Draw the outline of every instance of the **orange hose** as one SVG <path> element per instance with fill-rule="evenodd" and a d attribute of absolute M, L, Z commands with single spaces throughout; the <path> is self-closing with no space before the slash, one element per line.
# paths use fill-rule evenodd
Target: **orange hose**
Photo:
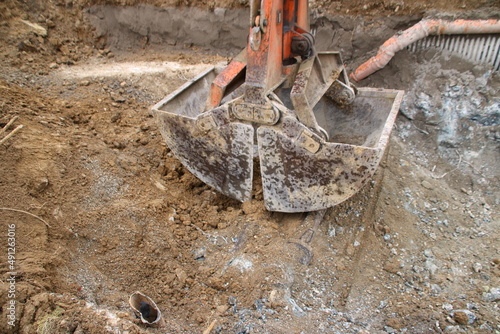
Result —
<path fill-rule="evenodd" d="M 421 21 L 408 29 L 395 35 L 385 42 L 379 49 L 376 55 L 358 67 L 350 76 L 354 81 L 360 81 L 373 73 L 385 67 L 396 53 L 409 45 L 429 35 L 454 34 L 469 34 L 492 33 L 500 33 L 500 21 L 495 19 L 485 20 L 461 20 L 449 21 L 434 19 L 427 19 Z"/>

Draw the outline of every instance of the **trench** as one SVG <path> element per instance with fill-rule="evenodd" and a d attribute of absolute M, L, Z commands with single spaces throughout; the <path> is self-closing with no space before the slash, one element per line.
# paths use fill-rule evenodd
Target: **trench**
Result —
<path fill-rule="evenodd" d="M 211 11 L 191 7 L 187 8 L 160 8 L 148 5 L 122 7 L 114 6 L 95 6 L 87 9 L 87 16 L 91 23 L 95 26 L 98 36 L 104 37 L 109 48 L 120 51 L 128 51 L 150 47 L 166 50 L 172 47 L 196 47 L 211 52 L 233 57 L 245 47 L 248 33 L 248 9 L 244 8 L 233 9 L 217 8 Z M 375 19 L 366 21 L 363 17 L 331 16 L 327 17 L 314 14 L 311 17 L 311 29 L 315 35 L 315 43 L 317 51 L 341 51 L 344 61 L 349 61 L 375 49 L 381 43 L 397 31 L 408 27 L 418 22 L 419 18 L 414 16 L 396 16 L 387 18 L 383 21 Z"/>
<path fill-rule="evenodd" d="M 482 176 L 494 184 L 498 154 L 494 140 L 483 145 L 482 140 L 467 141 L 473 132 L 484 136 L 498 127 L 498 114 L 499 99 L 495 92 L 477 93 L 482 83 L 490 81 L 492 74 L 488 68 L 478 68 L 466 60 L 460 60 L 451 54 L 434 50 L 405 50 L 396 56 L 391 64 L 365 81 L 368 86 L 387 88 L 405 88 L 407 92 L 393 136 L 404 149 L 401 154 L 407 159 L 414 155 L 417 162 L 413 168 L 427 172 L 437 165 L 453 171 L 456 160 L 455 152 L 460 151 L 463 156 L 474 157 L 490 170 L 481 169 Z M 121 53 L 153 50 L 163 52 L 174 50 L 202 50 L 208 54 L 235 55 L 246 45 L 247 9 L 218 9 L 208 12 L 195 8 L 158 8 L 151 6 L 123 7 L 102 6 L 89 9 L 87 15 L 96 28 L 97 33 L 106 40 L 107 46 L 117 54 Z M 317 50 L 340 50 L 347 66 L 352 69 L 368 58 L 387 38 L 415 23 L 419 18 L 405 16 L 388 18 L 382 23 L 359 18 L 338 17 L 313 17 Z M 189 76 L 194 76 L 199 67 L 180 68 L 172 77 L 159 75 L 179 65 L 143 63 L 123 66 L 116 72 L 130 76 L 139 75 L 137 85 L 141 90 L 150 91 L 161 84 L 161 80 L 170 81 L 176 77 L 175 83 L 182 84 L 178 74 L 189 70 Z M 341 296 L 340 303 L 347 310 L 353 310 L 363 299 L 363 291 L 351 282 L 364 283 L 364 274 L 352 274 L 345 273 L 330 274 L 337 282 L 321 281 L 324 285 L 333 284 L 333 291 Z M 342 257 L 349 267 L 356 268 L 358 264 L 370 263 L 373 259 L 369 247 L 383 243 L 375 234 L 360 234 L 364 246 Z M 456 167 L 462 174 L 471 175 L 481 168 L 470 158 L 469 165 L 463 164 Z M 330 242 L 342 250 L 341 238 L 348 249 L 355 235 L 346 233 L 344 237 L 335 238 Z M 378 206 L 369 210 L 366 221 L 375 220 L 383 209 L 376 195 L 374 205 Z M 296 275 L 294 297 L 302 308 L 307 298 L 299 294 L 301 275 Z M 351 202 L 360 206 L 362 194 L 334 210 L 340 217 Z M 112 66 L 97 69 L 95 76 L 115 76 Z M 90 73 L 87 68 L 64 74 L 81 78 Z M 266 254 L 258 252 L 253 258 L 254 263 L 266 263 Z M 145 268 L 143 272 L 145 276 L 158 276 L 162 270 Z M 396 162 L 404 157 L 394 155 L 388 156 L 392 168 L 399 168 Z M 237 278 L 252 280 L 252 275 L 239 273 Z M 326 247 L 327 239 L 323 234 L 317 243 Z M 177 270 L 176 274 L 181 281 L 185 274 L 182 270 Z M 373 298 L 369 309 L 374 309 L 379 301 Z M 138 69 L 139 73 L 132 71 L 124 73 L 123 68 Z M 485 186 L 485 193 L 492 192 L 494 186 Z M 380 256 L 389 258 L 388 252 L 384 249 Z M 154 98 L 160 98 L 161 91 L 155 90 Z M 256 230 L 263 228 L 258 223 L 253 225 Z M 331 300 L 339 301 L 333 292 Z M 158 281 L 162 282 L 172 279 L 167 277 Z M 383 182 L 394 183 L 394 178 Z M 336 254 L 335 261 L 343 256 Z M 172 81 L 168 89 L 173 91 Z M 498 195 L 490 201 L 498 201 Z M 333 220 L 328 223 L 335 227 Z M 207 280 L 212 286 L 217 284 Z M 231 253 L 226 250 L 224 256 Z M 461 186 L 457 185 L 458 194 Z M 164 241 L 157 240 L 158 245 Z M 157 80 L 146 79 L 153 77 Z"/>
<path fill-rule="evenodd" d="M 215 62 L 238 53 L 245 46 L 247 18 L 246 9 L 215 9 L 100 6 L 86 11 L 105 48 L 112 48 L 115 58 L 102 56 L 70 66 L 64 65 L 38 78 L 42 98 L 30 90 L 1 86 L 9 104 L 2 104 L 3 112 L 15 111 L 27 125 L 6 150 L 3 165 L 10 182 L 1 184 L 5 190 L 2 203 L 25 204 L 50 222 L 52 228 L 28 224 L 26 216 L 10 215 L 6 222 L 19 220 L 19 246 L 32 247 L 21 260 L 19 292 L 27 297 L 19 330 L 32 333 L 44 322 L 53 326 L 51 332 L 205 333 L 217 321 L 212 333 L 249 333 L 328 332 L 349 333 L 393 331 L 387 321 L 396 316 L 403 321 L 401 332 L 424 333 L 454 317 L 444 308 L 458 300 L 475 306 L 469 311 L 481 316 L 479 321 L 463 330 L 481 330 L 479 326 L 495 326 L 494 303 L 482 298 L 485 284 L 492 288 L 498 269 L 498 235 L 500 111 L 500 76 L 487 67 L 432 48 L 400 51 L 387 67 L 364 80 L 360 85 L 407 90 L 392 134 L 386 158 L 371 185 L 330 211 L 312 243 L 314 258 L 310 266 L 300 266 L 288 241 L 300 222 L 297 216 L 272 216 L 263 208 L 261 192 L 251 203 L 240 204 L 216 193 L 183 169 L 165 145 L 147 108 Z M 339 50 L 350 71 L 373 55 L 387 38 L 419 21 L 419 16 L 376 17 L 312 16 L 318 50 Z M 136 289 L 152 297 L 163 312 L 164 327 L 145 327 L 132 313 L 127 299 Z M 43 172 L 49 188 L 34 192 L 30 181 Z M 155 58 L 158 53 L 198 54 L 187 61 L 170 61 L 176 57 Z"/>

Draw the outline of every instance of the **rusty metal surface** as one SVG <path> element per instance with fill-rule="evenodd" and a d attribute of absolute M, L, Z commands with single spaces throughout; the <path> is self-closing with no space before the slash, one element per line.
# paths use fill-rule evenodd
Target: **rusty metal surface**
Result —
<path fill-rule="evenodd" d="M 261 87 L 263 91 L 267 91 L 279 84 L 284 78 L 282 71 L 283 37 L 283 22 L 279 20 L 278 13 L 283 12 L 283 1 L 263 0 L 259 3 L 253 3 L 251 18 L 256 21 L 252 21 L 249 31 L 249 37 L 253 37 L 253 42 L 247 44 L 247 58 L 246 83 L 255 86 Z M 259 43 L 255 42 L 259 39 Z"/>
<path fill-rule="evenodd" d="M 244 80 L 244 74 L 246 66 L 246 50 L 244 50 L 234 58 L 223 71 L 219 73 L 212 83 L 205 110 L 210 110 L 218 106 L 221 102 L 225 94 L 227 94 L 227 91 L 231 89 L 231 85 L 237 85 L 238 77 L 241 77 L 240 80 Z"/>
<path fill-rule="evenodd" d="M 271 211 L 294 212 L 315 211 L 330 207 L 343 201 L 356 193 L 374 172 L 378 164 L 380 150 L 335 143 L 323 143 L 322 148 L 314 154 L 299 146 L 294 139 L 273 128 L 261 126 L 258 130 L 258 137 L 264 198 L 267 209 Z"/>
<path fill-rule="evenodd" d="M 337 78 L 343 69 L 343 65 L 337 61 L 337 53 L 322 53 L 317 56 L 312 57 L 302 62 L 300 66 L 290 93 L 290 98 L 295 112 L 302 123 L 306 126 L 313 129 L 318 135 L 327 137 L 327 134 L 317 121 L 313 111 L 314 107 Z M 313 65 L 318 63 L 321 57 L 321 68 Z"/>
<path fill-rule="evenodd" d="M 251 195 L 253 170 L 253 146 L 254 130 L 251 125 L 231 122 L 227 104 L 207 112 L 203 112 L 210 90 L 210 86 L 216 75 L 216 71 L 212 68 L 200 74 L 151 108 L 158 121 L 160 131 L 168 146 L 183 165 L 198 178 L 225 195 L 241 201 L 248 200 Z"/>
<path fill-rule="evenodd" d="M 331 104 L 328 113 L 350 115 L 348 126 L 340 130 L 335 122 L 340 116 L 325 118 L 326 122 L 333 121 L 333 124 L 322 124 L 325 128 L 337 130 L 332 139 L 340 138 L 336 134 L 343 134 L 342 142 L 320 141 L 320 148 L 315 152 L 308 150 L 300 144 L 298 139 L 307 128 L 293 117 L 285 117 L 278 127 L 261 126 L 257 131 L 263 190 L 266 207 L 270 211 L 293 212 L 316 211 L 336 205 L 355 194 L 373 175 L 382 157 L 402 99 L 402 91 L 360 89 L 360 99 L 346 110 L 333 109 Z M 363 123 L 358 132 L 352 131 Z"/>
<path fill-rule="evenodd" d="M 207 130 L 198 123 L 196 119 L 159 111 L 157 114 L 160 130 L 168 146 L 183 165 L 192 173 L 201 180 L 227 196 L 242 201 L 249 200 L 251 196 L 253 169 L 253 144 L 254 130 L 251 125 L 239 123 L 227 123 L 227 107 L 220 107 L 209 112 L 215 121 L 217 127 Z M 206 112 L 203 117 L 208 117 Z"/>

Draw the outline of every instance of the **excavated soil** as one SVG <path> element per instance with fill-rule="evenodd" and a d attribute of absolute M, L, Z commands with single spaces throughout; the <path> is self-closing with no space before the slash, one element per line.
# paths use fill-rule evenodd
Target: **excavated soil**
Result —
<path fill-rule="evenodd" d="M 292 242 L 311 226 L 305 215 L 266 212 L 260 185 L 255 186 L 252 201 L 242 203 L 226 198 L 195 178 L 173 155 L 163 141 L 149 107 L 209 66 L 223 65 L 246 44 L 247 1 L 17 1 L 0 1 L 0 127 L 14 121 L 0 136 L 0 216 L 1 240 L 0 333 L 455 333 L 498 333 L 500 329 L 499 179 L 500 171 L 500 75 L 485 65 L 471 63 L 448 52 L 433 49 L 411 53 L 406 49 L 397 54 L 388 66 L 356 85 L 406 90 L 406 94 L 385 157 L 372 181 L 353 197 L 328 211 L 311 243 L 313 258 L 308 265 L 300 263 L 305 253 Z M 368 59 L 387 38 L 427 16 L 498 18 L 499 1 L 390 1 L 311 1 L 318 50 L 340 50 L 349 71 Z M 129 296 L 138 290 L 154 300 L 162 313 L 161 321 L 150 326 L 141 323 L 129 305 Z M 10 138 L 5 136 L 22 124 Z"/>

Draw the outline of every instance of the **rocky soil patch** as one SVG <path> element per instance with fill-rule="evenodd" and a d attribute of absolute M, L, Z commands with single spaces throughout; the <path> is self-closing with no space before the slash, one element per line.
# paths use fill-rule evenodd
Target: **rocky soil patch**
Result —
<path fill-rule="evenodd" d="M 138 1 L 121 2 L 101 1 L 35 1 L 24 3 L 8 0 L 0 3 L 0 128 L 13 121 L 0 140 L 20 125 L 24 126 L 0 144 L 0 248 L 5 255 L 1 264 L 0 331 L 14 333 L 493 333 L 500 331 L 498 305 L 500 299 L 499 208 L 500 75 L 484 65 L 472 64 L 445 51 L 400 52 L 389 65 L 358 85 L 407 90 L 387 153 L 375 177 L 360 193 L 328 211 L 312 244 L 314 258 L 308 266 L 299 261 L 304 252 L 290 241 L 305 232 L 304 214 L 280 214 L 265 211 L 260 187 L 255 186 L 252 202 L 240 203 L 216 193 L 186 170 L 165 145 L 148 107 L 208 66 L 224 64 L 239 47 L 239 40 L 227 33 L 247 3 L 239 1 L 205 2 L 191 11 L 209 10 L 213 31 L 224 31 L 213 38 L 236 39 L 222 48 L 209 42 L 181 40 L 180 35 L 167 35 L 168 29 L 151 34 L 147 24 L 118 25 L 122 31 L 112 33 L 93 21 L 100 15 L 107 24 L 120 13 L 176 13 L 179 18 L 186 9 L 155 9 L 156 1 L 140 2 L 147 7 L 114 8 L 109 5 L 138 5 Z M 492 2 L 477 2 L 475 12 L 468 11 L 470 4 L 415 1 L 407 4 L 367 2 L 366 8 L 342 3 L 315 1 L 317 38 L 323 49 L 340 49 L 350 70 L 367 59 L 386 38 L 418 21 L 425 8 L 463 11 L 452 14 L 484 17 Z M 162 311 L 162 321 L 152 326 L 143 325 L 129 305 L 128 297 L 137 290 L 151 297 Z M 15 234 L 15 254 L 10 263 L 8 259 L 9 233 Z M 177 1 L 168 5 L 190 5 Z M 7 321 L 13 313 L 13 327 Z"/>

